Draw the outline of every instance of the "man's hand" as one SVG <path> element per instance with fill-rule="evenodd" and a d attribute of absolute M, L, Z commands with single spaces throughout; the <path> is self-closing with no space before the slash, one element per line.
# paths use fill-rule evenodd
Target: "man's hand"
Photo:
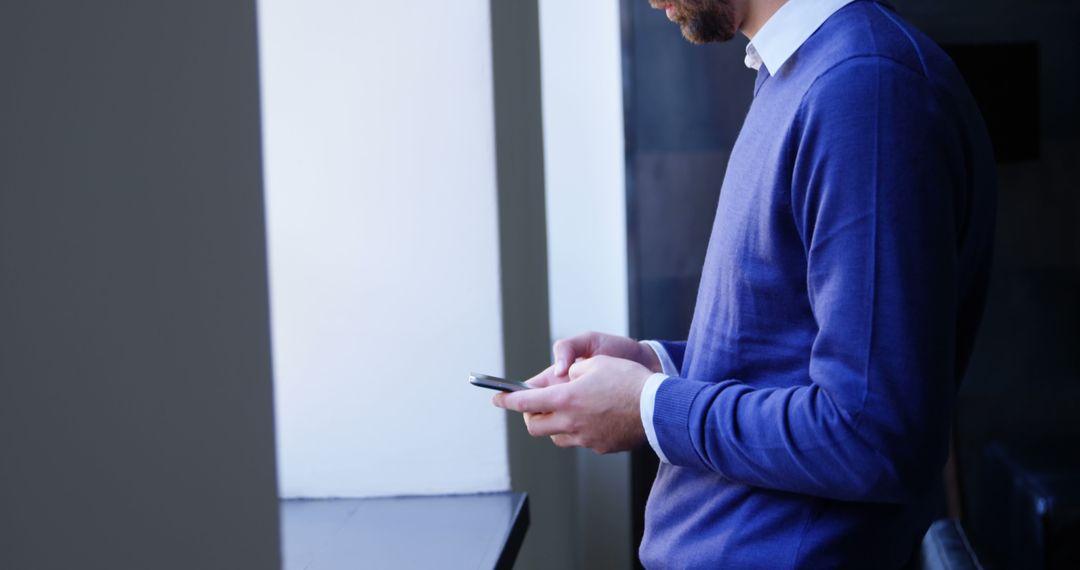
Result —
<path fill-rule="evenodd" d="M 565 378 L 571 365 L 579 358 L 585 359 L 601 355 L 609 356 L 636 362 L 654 372 L 662 372 L 661 364 L 653 350 L 646 345 L 629 338 L 594 332 L 589 332 L 557 341 L 553 347 L 554 365 L 551 371 L 554 376 Z"/>
<path fill-rule="evenodd" d="M 529 433 L 534 436 L 551 436 L 553 442 L 560 447 L 587 447 L 599 453 L 610 453 L 627 450 L 642 444 L 646 439 L 640 416 L 639 401 L 642 388 L 653 372 L 638 362 L 606 356 L 596 356 L 574 363 L 569 369 L 569 382 L 561 382 L 554 374 L 554 366 L 529 381 L 536 389 L 494 395 L 493 401 L 496 406 L 524 413 Z"/>

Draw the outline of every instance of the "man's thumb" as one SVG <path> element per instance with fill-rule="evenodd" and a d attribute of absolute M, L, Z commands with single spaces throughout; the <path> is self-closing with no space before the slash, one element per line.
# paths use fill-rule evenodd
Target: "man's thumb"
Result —
<path fill-rule="evenodd" d="M 572 343 L 561 341 L 555 344 L 553 348 L 554 358 L 554 369 L 553 371 L 555 376 L 564 376 L 568 374 L 569 368 L 573 359 L 573 347 Z"/>

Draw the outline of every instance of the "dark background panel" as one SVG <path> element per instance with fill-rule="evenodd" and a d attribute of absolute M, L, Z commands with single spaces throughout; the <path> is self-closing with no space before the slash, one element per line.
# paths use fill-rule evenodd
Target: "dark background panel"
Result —
<path fill-rule="evenodd" d="M 660 11 L 654 10 L 645 2 L 626 0 L 622 3 L 623 23 L 624 85 L 631 287 L 631 333 L 642 338 L 683 338 L 687 334 L 702 263 L 729 154 L 751 101 L 756 74 L 744 66 L 745 38 L 722 44 L 695 46 L 688 43 Z"/>
<path fill-rule="evenodd" d="M 897 0 L 898 10 L 954 54 L 984 112 L 999 159 L 999 202 L 993 275 L 983 321 L 958 402 L 956 424 L 965 522 L 981 555 L 989 567 L 1009 567 L 1012 547 L 992 521 L 1003 516 L 1019 522 L 1019 518 L 1002 507 L 1008 500 L 988 484 L 987 452 L 996 441 L 1020 449 L 1033 447 L 1033 442 L 1054 441 L 1058 444 L 1037 446 L 1045 453 L 1044 466 L 1075 453 L 1075 449 L 1061 442 L 1080 441 L 1080 349 L 1080 194 L 1080 71 L 1080 3 L 1060 0 L 1023 1 L 1007 0 L 989 5 L 971 0 L 944 3 L 921 0 Z"/>
<path fill-rule="evenodd" d="M 994 154 L 999 163 L 1019 162 L 1040 159 L 1041 110 L 1039 77 L 1041 73 L 1039 46 L 1038 42 L 1016 42 L 1012 43 L 967 43 L 942 45 L 954 62 L 973 93 L 991 136 Z M 1008 69 L 1010 73 L 1001 73 L 1002 69 Z"/>

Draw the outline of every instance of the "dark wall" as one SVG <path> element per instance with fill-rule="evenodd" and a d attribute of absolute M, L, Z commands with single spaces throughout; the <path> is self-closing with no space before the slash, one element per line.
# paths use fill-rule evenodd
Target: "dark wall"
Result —
<path fill-rule="evenodd" d="M 254 1 L 17 0 L 0 6 L 0 385 L 0 567 L 16 569 L 278 568 L 278 528 L 260 147 L 259 102 Z"/>
<path fill-rule="evenodd" d="M 985 317 L 958 404 L 957 427 L 968 525 L 978 538 L 991 500 L 983 491 L 983 451 L 992 440 L 1026 442 L 1063 438 L 1080 438 L 1080 421 L 1075 412 L 1080 406 L 1080 280 L 1080 106 L 1080 3 L 1064 0 L 982 2 L 962 1 L 945 3 L 922 0 L 896 0 L 897 9 L 942 44 L 1036 45 L 1036 81 L 1030 80 L 1030 66 L 1019 67 L 1000 60 L 986 64 L 995 74 L 1012 81 L 1014 90 L 1037 100 L 1037 110 L 1018 106 L 1012 113 L 1039 122 L 1039 150 L 1033 159 L 999 163 L 999 204 L 994 272 Z M 1007 97 L 1018 95 L 1005 91 L 996 95 Z M 1061 449 L 1066 455 L 1076 450 Z"/>

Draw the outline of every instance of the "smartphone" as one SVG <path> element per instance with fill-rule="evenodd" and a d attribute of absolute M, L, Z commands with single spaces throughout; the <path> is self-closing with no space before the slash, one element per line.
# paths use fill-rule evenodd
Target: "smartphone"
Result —
<path fill-rule="evenodd" d="M 469 377 L 469 381 L 472 385 L 485 388 L 506 392 L 511 392 L 529 389 L 531 387 L 520 381 L 513 381 L 478 373 L 471 373 Z"/>

